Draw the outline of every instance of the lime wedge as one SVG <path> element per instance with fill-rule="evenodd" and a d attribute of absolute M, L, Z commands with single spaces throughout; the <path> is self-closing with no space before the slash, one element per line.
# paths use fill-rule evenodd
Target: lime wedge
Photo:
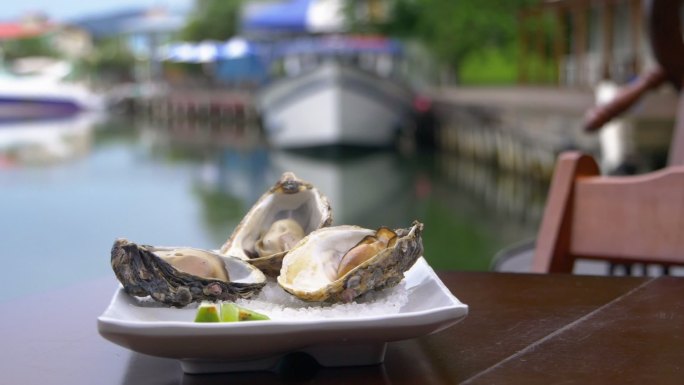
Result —
<path fill-rule="evenodd" d="M 242 321 L 250 321 L 267 320 L 271 319 L 269 317 L 263 314 L 235 305 L 238 309 L 239 313 L 239 320 Z"/>
<path fill-rule="evenodd" d="M 239 311 L 237 305 L 227 302 L 221 303 L 221 322 L 235 322 L 240 321 L 239 315 Z"/>
<path fill-rule="evenodd" d="M 265 315 L 239 306 L 233 303 L 227 302 L 223 302 L 219 304 L 208 302 L 202 302 L 198 308 L 196 313 L 195 322 L 233 322 L 246 321 L 269 320 L 270 318 Z"/>
<path fill-rule="evenodd" d="M 226 302 L 221 304 L 221 321 L 224 322 L 252 321 L 263 320 L 269 320 L 270 318 L 265 315 L 237 305 L 229 302 Z"/>
<path fill-rule="evenodd" d="M 195 319 L 195 322 L 220 322 L 219 312 L 219 308 L 217 304 L 206 302 L 202 302 L 198 308 Z"/>

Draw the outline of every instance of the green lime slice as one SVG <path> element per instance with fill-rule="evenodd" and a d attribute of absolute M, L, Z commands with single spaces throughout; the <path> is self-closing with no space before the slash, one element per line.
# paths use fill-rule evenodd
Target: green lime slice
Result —
<path fill-rule="evenodd" d="M 206 302 L 201 304 L 198 308 L 195 319 L 195 322 L 220 322 L 219 312 L 219 308 L 217 304 L 213 303 Z"/>

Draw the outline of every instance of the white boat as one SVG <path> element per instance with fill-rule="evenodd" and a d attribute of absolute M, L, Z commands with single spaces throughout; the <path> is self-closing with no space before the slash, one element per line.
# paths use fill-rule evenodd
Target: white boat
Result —
<path fill-rule="evenodd" d="M 34 119 L 48 119 L 69 117 L 83 111 L 101 110 L 104 106 L 101 98 L 93 94 L 82 85 L 63 81 L 60 77 L 53 74 L 27 75 L 21 76 L 5 72 L 0 70 L 0 122 L 19 121 Z"/>
<path fill-rule="evenodd" d="M 263 87 L 256 99 L 256 106 L 261 115 L 266 136 L 272 146 L 278 148 L 291 148 L 344 145 L 371 147 L 392 145 L 400 132 L 410 120 L 412 111 L 412 92 L 398 80 L 395 48 L 387 39 L 337 38 L 326 38 L 313 42 L 307 41 L 287 47 L 283 56 L 283 69 L 289 75 Z"/>
<path fill-rule="evenodd" d="M 357 146 L 389 146 L 393 144 L 402 126 L 409 118 L 412 97 L 409 90 L 390 80 L 381 78 L 352 66 L 344 66 L 334 61 L 323 65 L 312 71 L 296 77 L 283 79 L 264 88 L 257 99 L 257 105 L 262 117 L 266 135 L 271 145 L 278 148 L 289 148 L 344 145 Z"/>

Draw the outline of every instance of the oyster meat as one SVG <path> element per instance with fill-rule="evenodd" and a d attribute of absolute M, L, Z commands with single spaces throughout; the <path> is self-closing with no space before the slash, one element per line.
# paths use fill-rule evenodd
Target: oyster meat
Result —
<path fill-rule="evenodd" d="M 423 253 L 423 249 L 421 236 L 423 224 L 416 221 L 409 229 L 391 230 L 384 227 L 374 230 L 353 226 L 339 226 L 320 229 L 313 232 L 303 239 L 285 255 L 277 282 L 288 292 L 304 300 L 310 301 L 349 302 L 361 295 L 372 290 L 378 290 L 394 286 L 403 279 L 404 274 Z"/>
<path fill-rule="evenodd" d="M 234 300 L 238 298 L 247 298 L 258 293 L 266 282 L 266 278 L 262 272 L 250 264 L 238 258 L 223 256 L 210 251 L 192 248 L 177 248 L 146 246 L 136 244 L 124 239 L 116 239 L 111 251 L 111 265 L 118 279 L 128 294 L 141 297 L 150 296 L 155 300 L 174 307 L 183 307 L 190 303 L 205 300 Z"/>
<path fill-rule="evenodd" d="M 293 246 L 308 234 L 317 229 L 329 226 L 332 222 L 332 215 L 329 201 L 313 185 L 299 179 L 292 172 L 285 172 L 278 182 L 263 195 L 259 199 L 244 217 L 226 243 L 221 247 L 220 252 L 225 255 L 240 258 L 248 261 L 260 269 L 267 275 L 275 277 L 279 274 L 283 257 Z"/>

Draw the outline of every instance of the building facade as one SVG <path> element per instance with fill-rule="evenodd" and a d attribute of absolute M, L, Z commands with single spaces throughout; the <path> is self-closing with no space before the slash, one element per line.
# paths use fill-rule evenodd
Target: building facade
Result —
<path fill-rule="evenodd" d="M 566 86 L 592 87 L 602 80 L 610 80 L 619 84 L 623 84 L 630 81 L 654 62 L 647 37 L 647 25 L 643 0 L 553 0 L 547 1 L 520 14 L 521 63 L 519 76 L 522 83 L 550 82 Z M 538 68 L 544 68 L 545 72 L 540 73 Z"/>

